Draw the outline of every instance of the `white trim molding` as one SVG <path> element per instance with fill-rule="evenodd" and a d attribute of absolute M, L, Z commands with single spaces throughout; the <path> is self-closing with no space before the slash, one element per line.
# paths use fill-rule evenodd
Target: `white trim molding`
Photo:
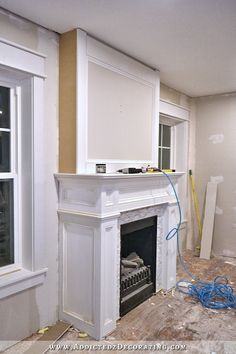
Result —
<path fill-rule="evenodd" d="M 18 199 L 15 206 L 15 213 L 17 213 L 17 226 L 19 237 L 17 241 L 17 247 L 19 251 L 19 257 L 15 259 L 15 263 L 6 267 L 1 267 L 0 286 L 0 299 L 5 297 L 43 283 L 47 272 L 47 264 L 45 264 L 45 241 L 44 222 L 45 218 L 44 181 L 44 150 L 42 143 L 45 132 L 44 120 L 42 118 L 44 114 L 44 90 L 45 68 L 45 56 L 41 54 L 0 38 L 0 77 L 3 76 L 5 81 L 9 76 L 11 84 L 15 85 L 16 89 L 17 135 L 15 148 L 17 157 L 17 163 L 16 170 L 18 181 Z"/>
<path fill-rule="evenodd" d="M 45 279 L 47 271 L 47 268 L 46 268 L 39 271 L 32 272 L 24 269 L 9 273 L 1 277 L 0 278 L 0 299 L 2 299 L 9 296 L 30 288 L 37 286 L 43 283 Z"/>
<path fill-rule="evenodd" d="M 176 275 L 176 238 L 167 241 L 165 237 L 170 229 L 176 226 L 178 218 L 175 196 L 168 180 L 160 173 L 128 175 L 116 174 L 59 174 L 55 176 L 57 182 L 59 203 L 58 213 L 59 219 L 59 319 L 68 321 L 81 330 L 85 331 L 93 337 L 99 340 L 103 338 L 116 328 L 116 322 L 119 317 L 120 260 L 120 225 L 126 223 L 152 216 L 157 216 L 157 256 L 156 291 L 163 289 L 169 289 L 175 285 Z M 177 189 L 181 173 L 172 173 L 171 178 Z"/>
<path fill-rule="evenodd" d="M 160 99 L 160 105 L 159 110 L 160 108 L 160 114 L 172 117 L 176 119 L 183 120 L 189 120 L 190 112 L 191 111 L 187 108 L 179 105 L 177 105 L 171 102 L 165 101 L 167 100 Z"/>
<path fill-rule="evenodd" d="M 12 69 L 21 71 L 40 77 L 45 78 L 45 56 L 41 54 L 18 45 L 12 42 L 4 40 L 5 39 L 0 38 L 0 64 Z"/>
<path fill-rule="evenodd" d="M 184 173 L 178 181 L 179 195 L 181 206 L 183 219 L 187 220 L 187 213 L 188 193 L 188 162 L 189 138 L 190 116 L 191 110 L 187 108 L 162 99 L 160 99 L 160 122 L 171 126 L 171 155 L 172 167 L 178 171 L 183 171 Z M 183 227 L 183 228 L 187 229 L 187 221 Z"/>

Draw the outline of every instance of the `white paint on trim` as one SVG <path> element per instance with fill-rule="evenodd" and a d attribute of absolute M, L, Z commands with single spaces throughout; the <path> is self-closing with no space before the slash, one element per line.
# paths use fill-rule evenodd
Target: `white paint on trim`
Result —
<path fill-rule="evenodd" d="M 217 183 L 222 183 L 224 181 L 224 177 L 222 176 L 211 176 L 210 179 L 210 181 L 219 184 Z"/>
<path fill-rule="evenodd" d="M 12 68 L 12 69 L 31 74 L 38 77 L 45 78 L 45 56 L 39 53 L 35 52 L 23 47 L 9 41 L 4 40 L 0 38 L 0 64 L 8 68 Z"/>
<path fill-rule="evenodd" d="M 209 140 L 214 144 L 216 144 L 223 143 L 224 139 L 224 135 L 222 134 L 213 134 L 215 135 L 211 135 L 208 139 Z"/>
<path fill-rule="evenodd" d="M 190 112 L 188 108 L 180 106 L 170 102 L 160 99 L 160 114 L 161 114 L 176 118 L 180 120 L 189 120 Z"/>
<path fill-rule="evenodd" d="M 6 297 L 19 292 L 25 290 L 43 283 L 47 272 L 47 268 L 34 272 L 23 269 L 20 270 L 9 274 L 4 275 L 4 277 L 1 277 L 0 282 L 0 299 L 2 299 Z"/>

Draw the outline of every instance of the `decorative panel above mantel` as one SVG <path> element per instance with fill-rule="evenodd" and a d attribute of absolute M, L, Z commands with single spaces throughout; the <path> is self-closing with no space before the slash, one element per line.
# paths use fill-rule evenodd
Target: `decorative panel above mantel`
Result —
<path fill-rule="evenodd" d="M 131 165 L 139 167 L 145 164 L 157 165 L 157 159 L 159 111 L 159 73 L 134 59 L 91 37 L 81 30 L 75 30 L 62 35 L 60 51 L 60 60 L 62 64 L 60 70 L 60 172 L 90 173 L 95 171 L 95 163 L 106 163 L 108 172 L 113 172 L 120 168 Z M 70 69 L 66 66 L 67 60 Z M 68 125 L 74 128 L 69 130 Z M 70 66 L 72 56 L 74 59 Z"/>

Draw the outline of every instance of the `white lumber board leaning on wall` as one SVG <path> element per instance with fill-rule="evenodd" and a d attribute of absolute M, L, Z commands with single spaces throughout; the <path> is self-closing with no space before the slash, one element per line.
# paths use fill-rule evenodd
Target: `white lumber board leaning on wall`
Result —
<path fill-rule="evenodd" d="M 214 220 L 216 204 L 217 188 L 217 183 L 213 182 L 208 182 L 207 187 L 206 198 L 205 209 L 203 225 L 202 237 L 201 246 L 200 258 L 209 259 L 210 259 L 212 243 L 213 232 L 214 224 Z"/>

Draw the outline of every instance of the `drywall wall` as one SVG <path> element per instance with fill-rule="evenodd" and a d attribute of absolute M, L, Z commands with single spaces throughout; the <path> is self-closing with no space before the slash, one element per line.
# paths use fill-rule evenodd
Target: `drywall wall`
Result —
<path fill-rule="evenodd" d="M 202 214 L 206 185 L 208 181 L 214 181 L 218 184 L 217 205 L 215 219 L 215 224 L 213 238 L 213 252 L 218 255 L 232 256 L 236 256 L 236 244 L 235 240 L 236 228 L 236 192 L 235 177 L 236 173 L 235 154 L 236 128 L 236 93 L 229 95 L 225 95 L 200 98 L 196 100 L 196 180 L 197 192 L 199 199 L 200 209 Z"/>
<path fill-rule="evenodd" d="M 58 251 L 57 247 L 58 243 L 57 202 L 57 196 L 53 174 L 58 171 L 58 81 L 58 69 L 59 65 L 58 61 L 59 57 L 58 50 L 58 35 L 19 18 L 1 10 L 0 13 L 0 37 L 40 52 L 47 55 L 46 63 L 45 98 L 45 112 L 43 118 L 47 127 L 42 143 L 47 151 L 45 158 L 44 179 L 45 193 L 44 197 L 47 210 L 45 214 L 46 250 L 45 258 L 48 267 L 48 271 L 45 283 L 41 286 L 11 296 L 0 301 L 0 340 L 4 340 L 7 347 L 7 341 L 13 341 L 22 339 L 28 336 L 42 326 L 53 324 L 57 320 L 58 298 L 58 262 L 57 264 Z"/>

